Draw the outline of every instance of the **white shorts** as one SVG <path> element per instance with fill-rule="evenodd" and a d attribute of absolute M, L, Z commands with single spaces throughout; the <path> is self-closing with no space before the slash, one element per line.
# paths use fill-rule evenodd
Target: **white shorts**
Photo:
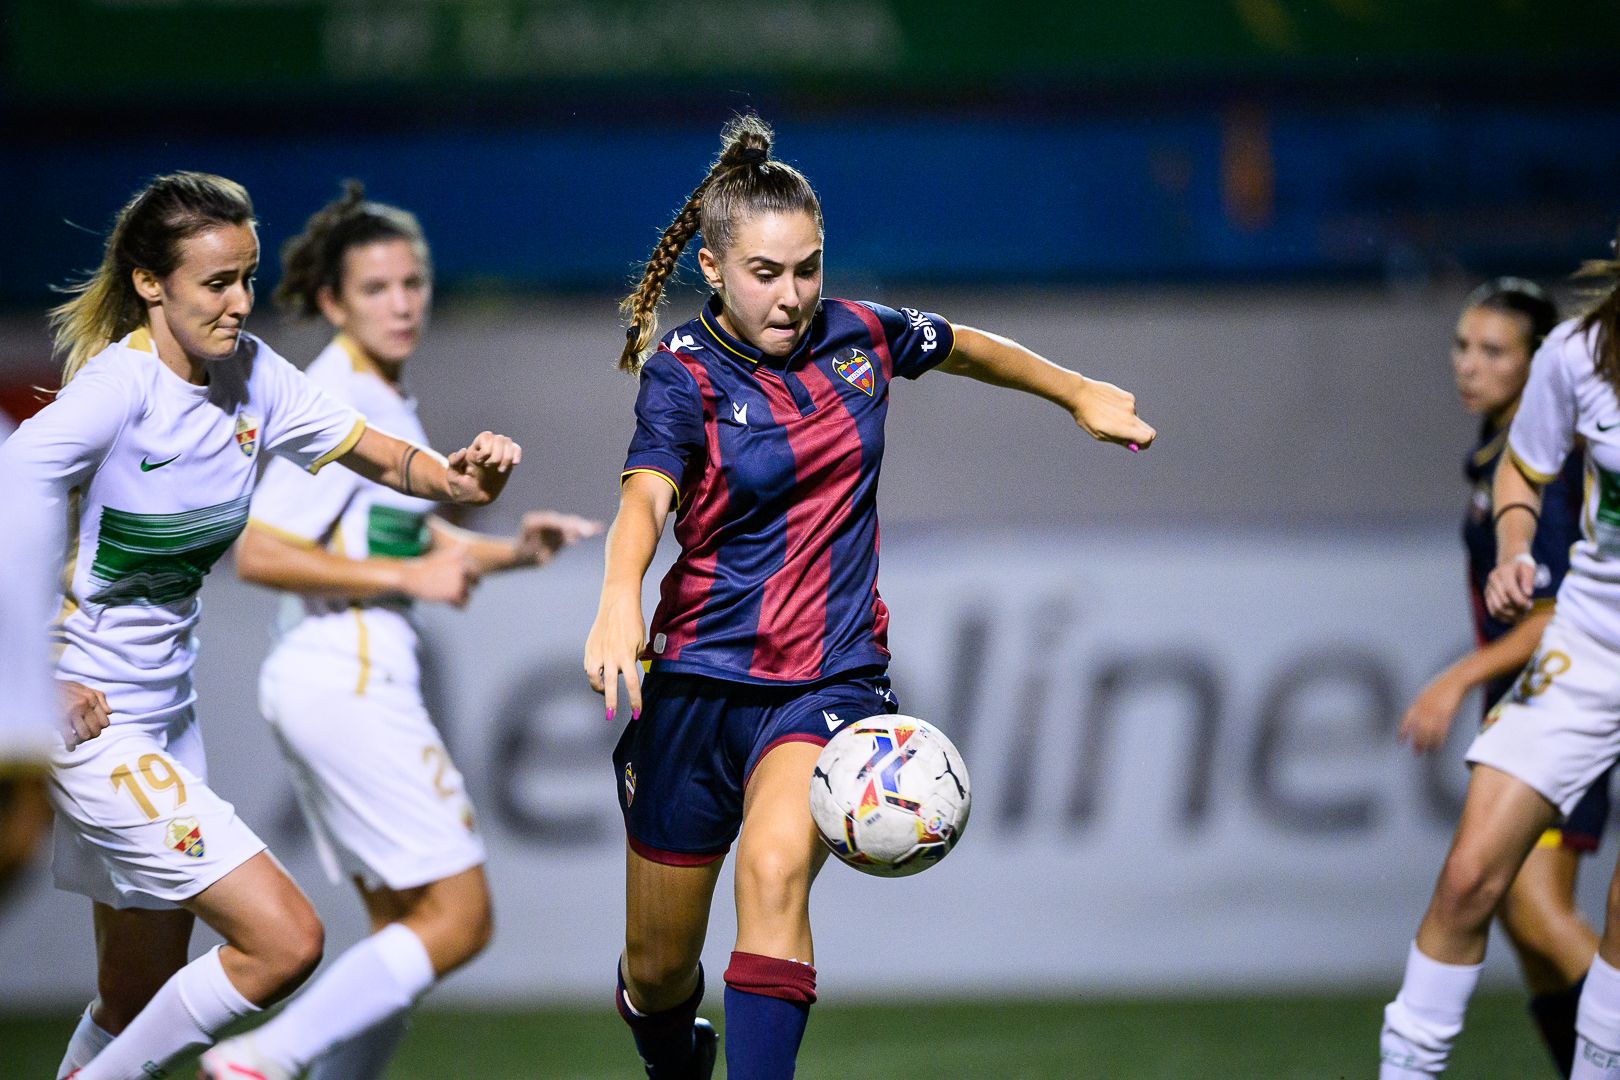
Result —
<path fill-rule="evenodd" d="M 1568 815 L 1593 782 L 1620 757 L 1620 654 L 1554 613 L 1535 654 L 1507 695 L 1492 710 L 1466 756 L 1469 763 L 1488 765 L 1523 781 Z"/>
<path fill-rule="evenodd" d="M 483 864 L 487 857 L 462 780 L 416 689 L 373 681 L 363 694 L 355 694 L 352 678 L 324 680 L 288 654 L 273 654 L 260 673 L 261 707 L 290 766 L 297 795 L 330 878 L 357 877 L 369 888 L 412 889 Z"/>
<path fill-rule="evenodd" d="M 201 731 L 191 708 L 155 721 L 125 721 L 110 726 L 97 737 L 67 752 L 59 747 L 52 756 L 49 791 L 56 813 L 53 873 L 57 887 L 117 908 L 172 908 L 210 886 L 267 846 L 236 815 L 235 808 L 209 788 Z"/>

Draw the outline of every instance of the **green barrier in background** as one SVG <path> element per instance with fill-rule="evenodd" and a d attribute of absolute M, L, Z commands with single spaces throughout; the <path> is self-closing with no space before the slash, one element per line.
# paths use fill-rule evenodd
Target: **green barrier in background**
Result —
<path fill-rule="evenodd" d="M 412 0 L 10 0 L 0 78 L 15 100 L 39 104 L 122 100 L 130 92 L 229 95 L 231 100 L 370 90 L 516 89 L 538 83 L 619 84 L 651 79 L 711 81 L 741 77 L 867 101 L 871 93 L 1038 83 L 1183 78 L 1248 78 L 1543 73 L 1567 80 L 1581 70 L 1604 70 L 1620 37 L 1620 6 L 1606 0 L 1560 0 L 1555 4 L 1481 0 L 1464 7 L 1448 0 L 1247 0 L 1061 4 L 1043 0 L 777 0 Z"/>

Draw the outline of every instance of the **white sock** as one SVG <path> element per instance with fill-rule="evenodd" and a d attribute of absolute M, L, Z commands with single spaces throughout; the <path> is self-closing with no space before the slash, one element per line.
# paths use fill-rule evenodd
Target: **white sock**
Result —
<path fill-rule="evenodd" d="M 305 1080 L 381 1080 L 408 1027 L 409 1010 L 394 1013 L 356 1036 L 336 1046 L 318 1058 L 306 1073 Z"/>
<path fill-rule="evenodd" d="M 57 1080 L 62 1080 L 75 1069 L 86 1065 L 113 1040 L 114 1036 L 95 1023 L 91 1015 L 95 1002 L 85 1009 L 72 1035 L 57 1073 Z"/>
<path fill-rule="evenodd" d="M 1577 1036 L 1575 1056 L 1571 1080 L 1620 1080 L 1620 971 L 1603 960 L 1601 956 L 1594 956 L 1579 1002 L 1576 1024 Z"/>
<path fill-rule="evenodd" d="M 76 1080 L 145 1080 L 166 1075 L 166 1067 L 181 1056 L 212 1044 L 218 1033 L 233 1021 L 261 1010 L 237 991 L 224 971 L 217 947 L 185 966 L 168 980 L 128 1027 L 83 1069 Z"/>
<path fill-rule="evenodd" d="M 255 1049 L 270 1062 L 293 1073 L 300 1072 L 331 1049 L 389 1017 L 407 1011 L 436 979 L 428 952 L 414 933 L 402 924 L 393 923 L 351 947 L 290 1002 L 273 1020 L 254 1031 Z"/>
<path fill-rule="evenodd" d="M 1421 953 L 1414 942 L 1410 949 L 1402 986 L 1395 1000 L 1387 1008 L 1380 1042 L 1381 1056 L 1380 1080 L 1414 1080 L 1443 1073 L 1453 1043 L 1462 1030 L 1464 1014 L 1483 965 L 1452 965 L 1433 960 Z"/>

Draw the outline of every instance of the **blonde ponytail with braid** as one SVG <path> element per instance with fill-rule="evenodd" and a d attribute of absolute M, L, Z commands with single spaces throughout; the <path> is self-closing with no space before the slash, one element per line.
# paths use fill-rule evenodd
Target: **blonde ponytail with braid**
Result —
<path fill-rule="evenodd" d="M 666 286 L 690 240 L 700 232 L 707 247 L 722 255 L 734 239 L 737 223 L 753 213 L 799 211 L 810 213 L 819 228 L 823 225 L 819 200 L 808 181 L 796 168 L 769 157 L 775 133 L 757 114 L 743 114 L 730 120 L 721 133 L 722 148 L 702 182 L 695 188 L 662 236 L 644 267 L 638 285 L 620 304 L 620 312 L 627 322 L 626 339 L 618 364 L 620 370 L 635 373 L 657 338 L 657 311 Z"/>

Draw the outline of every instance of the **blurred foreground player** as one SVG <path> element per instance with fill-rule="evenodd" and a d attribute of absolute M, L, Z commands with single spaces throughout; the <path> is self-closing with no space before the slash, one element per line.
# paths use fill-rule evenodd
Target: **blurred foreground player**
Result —
<path fill-rule="evenodd" d="M 1584 315 L 1554 328 L 1536 354 L 1492 489 L 1498 560 L 1486 583 L 1485 602 L 1492 617 L 1512 624 L 1534 609 L 1537 562 L 1532 550 L 1543 508 L 1542 491 L 1556 479 L 1580 439 L 1587 447 L 1586 486 L 1579 542 L 1534 656 L 1468 751 L 1473 767 L 1460 823 L 1409 955 L 1401 991 L 1386 1009 L 1381 1042 L 1381 1080 L 1408 1080 L 1442 1073 L 1478 978 L 1490 920 L 1543 831 L 1573 810 L 1587 790 L 1620 756 L 1620 395 L 1620 262 L 1588 263 L 1586 272 L 1607 274 L 1612 284 Z M 1573 1078 L 1620 1078 L 1620 884 L 1619 875 L 1610 889 L 1604 932 L 1580 994 Z"/>
<path fill-rule="evenodd" d="M 0 703 L 0 912 L 12 884 L 38 847 L 50 821 L 44 777 L 51 749 L 62 744 L 57 725 L 61 710 L 50 673 L 47 632 L 61 554 L 60 529 L 47 508 L 44 493 L 21 474 L 0 471 L 0 506 L 6 507 L 6 528 L 0 531 L 0 565 L 6 568 L 6 586 L 0 589 L 0 665 L 5 693 Z M 0 444 L 12 433 L 10 422 L 0 416 Z"/>
<path fill-rule="evenodd" d="M 1466 300 L 1456 328 L 1451 359 L 1463 408 L 1482 417 L 1479 439 L 1464 466 L 1473 494 L 1463 527 L 1477 648 L 1448 667 L 1426 686 L 1407 711 L 1399 733 L 1420 753 L 1440 748 L 1465 695 L 1481 686 L 1486 711 L 1502 698 L 1533 654 L 1554 607 L 1554 598 L 1568 568 L 1570 548 L 1577 538 L 1584 455 L 1578 448 L 1570 454 L 1558 476 L 1542 489 L 1540 521 L 1531 550 L 1537 566 L 1532 611 L 1515 625 L 1499 622 L 1485 611 L 1484 590 L 1487 576 L 1497 563 L 1491 486 L 1529 371 L 1531 357 L 1558 321 L 1556 306 L 1537 285 L 1524 279 L 1504 278 L 1481 285 Z M 1594 784 L 1560 826 L 1548 830 L 1524 862 L 1497 914 L 1516 952 L 1531 999 L 1529 1008 L 1560 1071 L 1568 1076 L 1574 1052 L 1576 1004 L 1598 936 L 1576 909 L 1575 890 L 1581 857 L 1599 848 L 1610 805 L 1607 773 Z"/>
<path fill-rule="evenodd" d="M 714 1031 L 695 1016 L 705 988 L 699 959 L 720 864 L 735 839 L 738 935 L 725 977 L 727 1075 L 737 1080 L 789 1077 L 817 990 L 807 897 L 827 853 L 809 816 L 808 788 L 819 749 L 842 723 L 899 708 L 887 681 L 887 611 L 877 591 L 878 533 L 875 500 L 891 381 L 937 368 L 1041 396 L 1063 407 L 1093 438 L 1145 448 L 1155 437 L 1128 393 L 1050 363 L 1013 342 L 916 310 L 821 298 L 823 235 L 820 202 L 801 172 L 770 157 L 772 131 L 751 115 L 726 126 L 720 156 L 663 235 L 624 309 L 631 321 L 620 366 L 640 374 L 636 430 L 622 475 L 621 503 L 609 536 L 602 600 L 584 652 L 584 670 L 614 718 L 622 675 L 630 717 L 613 757 L 627 830 L 627 929 L 616 998 L 650 1078 L 707 1077 L 715 1059 Z M 653 354 L 657 303 L 686 243 L 699 231 L 705 243 L 697 258 L 713 296 L 696 317 L 664 337 Z M 649 633 L 640 606 L 643 579 L 672 508 L 679 547 Z"/>
<path fill-rule="evenodd" d="M 249 1076 L 272 1080 L 306 1074 L 316 1080 L 365 1080 L 382 1075 L 404 1032 L 411 1007 L 433 983 L 477 955 L 491 934 L 491 904 L 484 870 L 485 853 L 462 780 L 422 700 L 413 600 L 463 605 L 481 574 L 543 564 L 562 547 L 601 530 L 597 522 L 542 511 L 525 515 L 519 535 L 501 539 L 460 530 L 432 514 L 434 503 L 345 471 L 327 470 L 315 476 L 275 460 L 256 491 L 236 562 L 241 578 L 291 592 L 276 645 L 261 671 L 260 696 L 331 878 L 352 877 L 374 932 L 342 954 L 271 1021 L 246 1035 L 225 1041 L 203 1056 L 203 1075 L 228 1080 Z M 364 200 L 362 187 L 352 182 L 342 197 L 317 212 L 283 250 L 284 271 L 276 299 L 300 315 L 325 317 L 338 334 L 309 367 L 307 375 L 332 397 L 363 412 L 371 424 L 421 444 L 427 442 L 403 373 L 424 329 L 431 293 L 430 253 L 414 216 L 398 208 Z"/>
<path fill-rule="evenodd" d="M 70 522 L 55 676 L 69 701 L 70 746 L 53 753 L 49 792 L 57 815 L 56 884 L 93 900 L 98 993 L 73 1035 L 59 1073 L 87 1080 L 140 1080 L 163 1075 L 176 1058 L 209 1044 L 224 1026 L 281 998 L 306 978 L 321 956 L 323 928 L 306 898 L 226 801 L 209 788 L 192 680 L 202 580 L 246 522 L 262 449 L 315 471 L 335 461 L 392 485 L 455 501 L 489 502 L 519 455 L 511 440 L 486 433 L 447 460 L 372 429 L 243 328 L 253 305 L 258 242 L 249 194 L 233 181 L 202 173 L 176 173 L 151 180 L 118 214 L 98 270 L 52 313 L 57 348 L 66 354 L 61 393 L 0 447 L 0 467 L 44 487 L 48 504 Z M 196 917 L 217 931 L 226 942 L 188 963 L 188 944 Z"/>

